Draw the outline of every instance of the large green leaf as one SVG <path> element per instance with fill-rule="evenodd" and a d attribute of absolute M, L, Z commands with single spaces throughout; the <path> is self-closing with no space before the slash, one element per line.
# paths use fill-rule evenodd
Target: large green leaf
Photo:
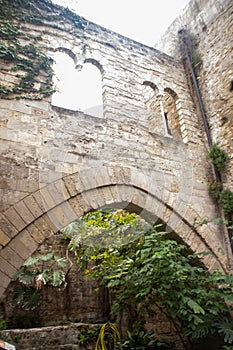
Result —
<path fill-rule="evenodd" d="M 20 282 L 26 285 L 31 285 L 33 282 L 35 276 L 35 272 L 31 271 L 27 271 L 29 270 L 26 271 L 22 274 L 18 277 L 20 278 L 18 278 Z"/>

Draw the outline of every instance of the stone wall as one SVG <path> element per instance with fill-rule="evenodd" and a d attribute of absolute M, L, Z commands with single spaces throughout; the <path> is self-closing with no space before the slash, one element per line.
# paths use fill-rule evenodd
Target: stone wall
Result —
<path fill-rule="evenodd" d="M 81 323 L 72 323 L 68 325 L 44 327 L 24 330 L 19 330 L 1 331 L 1 337 L 2 337 L 12 344 L 15 344 L 16 349 L 33 350 L 38 350 L 45 349 L 52 350 L 56 349 L 63 350 L 61 349 L 71 350 L 78 349 L 80 350 L 85 349 L 90 350 L 94 348 L 95 344 L 95 340 L 88 343 L 83 346 L 77 344 L 78 339 L 78 335 L 87 327 L 90 329 L 95 329 L 96 325 L 85 324 Z"/>
<path fill-rule="evenodd" d="M 224 184 L 232 189 L 232 107 L 233 103 L 232 80 L 232 5 L 230 0 L 203 1 L 193 0 L 163 38 L 163 49 L 169 55 L 135 42 L 78 17 L 74 20 L 83 25 L 75 26 L 67 14 L 53 21 L 45 20 L 42 25 L 24 22 L 24 29 L 26 34 L 25 45 L 33 38 L 42 37 L 39 46 L 41 52 L 53 58 L 57 51 L 62 51 L 71 57 L 76 67 L 81 68 L 87 63 L 91 63 L 101 71 L 104 118 L 97 118 L 83 111 L 74 111 L 52 105 L 50 96 L 38 101 L 38 92 L 30 93 L 23 96 L 1 96 L 0 105 L 1 170 L 0 183 L 1 200 L 0 239 L 0 297 L 5 293 L 13 275 L 26 259 L 41 246 L 44 240 L 83 214 L 104 207 L 125 208 L 155 222 L 160 219 L 195 252 L 208 251 L 213 254 L 204 256 L 204 262 L 209 269 L 219 268 L 226 272 L 230 272 L 232 257 L 228 237 L 223 227 L 211 222 L 207 225 L 201 225 L 204 219 L 212 220 L 220 215 L 208 192 L 208 183 L 213 179 L 213 171 L 207 158 L 208 147 L 200 115 L 190 92 L 185 71 L 182 65 L 177 33 L 181 26 L 190 31 L 196 39 L 196 49 L 200 54 L 202 61 L 198 79 L 213 139 L 228 152 L 230 162 L 227 173 L 223 177 Z M 62 322 L 104 320 L 104 310 L 99 308 L 105 295 L 92 294 L 94 286 L 81 280 L 81 285 L 71 284 L 66 292 L 51 294 L 49 290 L 44 296 L 49 305 L 41 311 L 46 325 Z M 51 340 L 50 348 L 75 349 L 76 326 L 61 326 L 52 330 L 11 331 L 22 339 L 21 348 L 26 348 L 27 339 L 35 343 L 39 333 L 41 348 Z M 13 87 L 20 72 L 9 70 L 13 66 L 1 61 L 0 84 Z M 45 79 L 44 72 L 40 73 L 35 90 Z M 59 6 L 51 6 L 51 13 L 60 14 Z M 62 334 L 69 329 L 71 339 L 67 342 Z M 171 330 L 166 320 L 161 318 L 164 328 Z M 59 301 L 59 306 L 54 310 L 54 299 Z M 63 340 L 58 344 L 58 334 Z"/>
<path fill-rule="evenodd" d="M 232 47 L 233 29 L 232 25 L 233 17 L 233 8 L 232 1 L 227 0 L 211 1 L 206 1 L 192 0 L 184 10 L 182 14 L 177 18 L 162 37 L 157 46 L 158 48 L 174 57 L 181 57 L 180 45 L 179 44 L 178 31 L 183 28 L 187 30 L 194 38 L 195 42 L 195 50 L 200 57 L 201 61 L 198 71 L 198 82 L 202 97 L 212 137 L 213 143 L 216 143 L 225 150 L 229 157 L 229 165 L 226 172 L 223 177 L 223 181 L 226 186 L 233 189 L 232 168 L 233 170 L 233 125 L 232 121 L 233 99 L 232 85 L 233 77 L 232 61 L 233 57 Z"/>
<path fill-rule="evenodd" d="M 41 25 L 25 22 L 23 28 L 31 40 L 40 37 L 39 46 L 40 52 L 53 57 L 57 50 L 63 51 L 73 59 L 75 66 L 82 67 L 87 62 L 94 64 L 102 73 L 103 118 L 96 118 L 79 111 L 73 111 L 52 106 L 50 96 L 38 101 L 38 92 L 23 93 L 23 97 L 12 95 L 2 96 L 0 108 L 1 127 L 0 131 L 2 152 L 1 157 L 1 234 L 0 295 L 4 290 L 14 273 L 28 256 L 35 251 L 44 238 L 68 224 L 87 211 L 106 206 L 116 207 L 132 207 L 139 214 L 150 213 L 155 223 L 158 217 L 166 223 L 168 230 L 173 230 L 195 251 L 209 250 L 213 252 L 212 258 L 206 257 L 205 264 L 211 268 L 229 269 L 231 256 L 228 239 L 222 227 L 214 224 L 193 227 L 194 222 L 200 223 L 207 217 L 211 220 L 219 215 L 208 194 L 208 182 L 213 173 L 207 158 L 207 150 L 203 131 L 190 93 L 182 64 L 172 57 L 104 29 L 77 16 L 71 21 L 69 15 L 59 15 L 60 7 L 51 5 L 49 16 L 56 14 L 54 21 L 45 19 Z M 2 84 L 13 83 L 19 72 L 5 65 L 0 79 Z M 44 74 L 40 74 L 35 89 L 44 81 Z M 174 134 L 169 134 L 166 122 L 175 124 L 170 129 Z M 6 76 L 6 66 L 10 72 Z"/>

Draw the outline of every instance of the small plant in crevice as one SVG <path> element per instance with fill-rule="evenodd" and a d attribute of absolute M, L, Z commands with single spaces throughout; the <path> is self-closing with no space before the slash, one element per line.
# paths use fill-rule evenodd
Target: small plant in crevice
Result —
<path fill-rule="evenodd" d="M 222 189 L 222 185 L 218 182 L 214 181 L 210 183 L 208 187 L 208 190 L 210 194 L 215 200 L 219 201 Z"/>
<path fill-rule="evenodd" d="M 77 337 L 77 341 L 76 343 L 81 346 L 84 346 L 86 349 L 88 346 L 88 345 L 96 342 L 100 331 L 100 326 L 96 327 L 97 328 L 92 329 L 89 327 L 84 327 L 79 333 Z"/>
<path fill-rule="evenodd" d="M 189 53 L 192 65 L 195 67 L 199 66 L 202 62 L 201 56 L 200 55 L 196 50 L 193 49 L 189 51 Z"/>
<path fill-rule="evenodd" d="M 223 189 L 221 184 L 217 182 L 214 182 L 209 185 L 209 192 L 211 196 L 215 199 L 220 207 L 223 211 L 226 220 L 225 222 L 228 226 L 233 224 L 233 193 L 229 188 Z"/>
<path fill-rule="evenodd" d="M 219 203 L 223 210 L 225 216 L 228 221 L 228 224 L 232 225 L 233 223 L 233 192 L 229 189 L 224 189 L 220 194 Z"/>
<path fill-rule="evenodd" d="M 225 151 L 215 144 L 213 144 L 210 148 L 209 154 L 208 155 L 211 162 L 217 171 L 221 172 L 221 171 L 225 170 L 227 165 L 228 159 L 228 157 Z"/>

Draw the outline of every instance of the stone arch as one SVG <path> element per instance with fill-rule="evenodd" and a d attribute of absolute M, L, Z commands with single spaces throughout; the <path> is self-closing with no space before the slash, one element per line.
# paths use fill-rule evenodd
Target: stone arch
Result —
<path fill-rule="evenodd" d="M 86 58 L 84 62 L 84 64 L 86 63 L 90 63 L 97 67 L 103 76 L 104 73 L 104 70 L 102 64 L 98 61 L 96 59 L 90 58 Z"/>
<path fill-rule="evenodd" d="M 124 208 L 137 213 L 152 223 L 156 223 L 158 219 L 169 223 L 168 229 L 174 232 L 181 239 L 195 252 L 207 251 L 213 253 L 202 258 L 207 268 L 219 268 L 226 272 L 223 259 L 224 253 L 218 253 L 214 246 L 210 230 L 207 226 L 204 236 L 201 227 L 194 229 L 193 224 L 195 218 L 201 223 L 202 219 L 192 208 L 188 206 L 183 216 L 158 197 L 156 190 L 151 184 L 151 179 L 141 172 L 133 168 L 127 167 L 123 168 L 118 166 L 103 166 L 99 168 L 95 168 L 84 170 L 80 172 L 65 176 L 45 186 L 18 202 L 4 213 L 1 218 L 1 226 L 0 275 L 1 284 L 0 289 L 0 297 L 4 292 L 12 277 L 22 264 L 38 247 L 48 236 L 64 227 L 85 213 L 105 207 Z"/>
<path fill-rule="evenodd" d="M 89 115 L 102 118 L 103 116 L 102 80 L 103 68 L 99 62 L 93 59 L 85 59 L 81 65 L 76 56 L 72 51 L 66 48 L 58 48 L 55 52 L 54 56 L 55 60 L 54 70 L 55 72 L 54 78 L 55 82 L 55 88 L 57 87 L 58 91 L 53 94 L 52 99 L 52 105 L 73 110 L 80 110 Z M 71 80 L 73 84 L 70 84 Z"/>

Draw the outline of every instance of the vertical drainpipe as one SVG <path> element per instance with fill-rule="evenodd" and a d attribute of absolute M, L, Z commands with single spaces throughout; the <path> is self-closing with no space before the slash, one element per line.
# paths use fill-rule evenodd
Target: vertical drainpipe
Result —
<path fill-rule="evenodd" d="M 198 84 L 197 80 L 191 60 L 188 47 L 188 39 L 186 35 L 185 36 L 186 32 L 184 29 L 180 29 L 178 33 L 182 41 L 186 60 L 187 61 L 190 72 L 192 79 L 195 92 L 198 102 L 200 110 L 204 125 L 205 130 L 207 137 L 209 147 L 212 146 L 212 139 L 209 128 L 205 111 L 203 103 Z M 221 184 L 221 177 L 219 172 L 215 169 L 214 169 L 217 182 Z"/>
<path fill-rule="evenodd" d="M 179 36 L 182 41 L 186 60 L 187 60 L 188 65 L 192 79 L 195 92 L 197 98 L 201 113 L 207 137 L 209 147 L 213 144 L 209 128 L 205 111 L 198 84 L 194 70 L 191 60 L 188 47 L 188 37 L 186 36 L 186 32 L 184 29 L 180 29 L 178 33 Z M 224 226 L 226 231 L 227 236 L 228 236 L 231 248 L 231 253 L 232 251 L 233 253 L 233 244 L 231 244 L 232 237 L 232 233 L 230 229 L 228 229 L 225 224 Z M 217 181 L 220 185 L 220 189 L 222 190 L 222 182 L 220 172 L 214 168 L 215 176 Z M 231 268 L 233 267 L 232 263 L 229 262 L 229 267 Z M 232 257 L 232 253 L 230 255 L 228 251 L 228 255 Z"/>

